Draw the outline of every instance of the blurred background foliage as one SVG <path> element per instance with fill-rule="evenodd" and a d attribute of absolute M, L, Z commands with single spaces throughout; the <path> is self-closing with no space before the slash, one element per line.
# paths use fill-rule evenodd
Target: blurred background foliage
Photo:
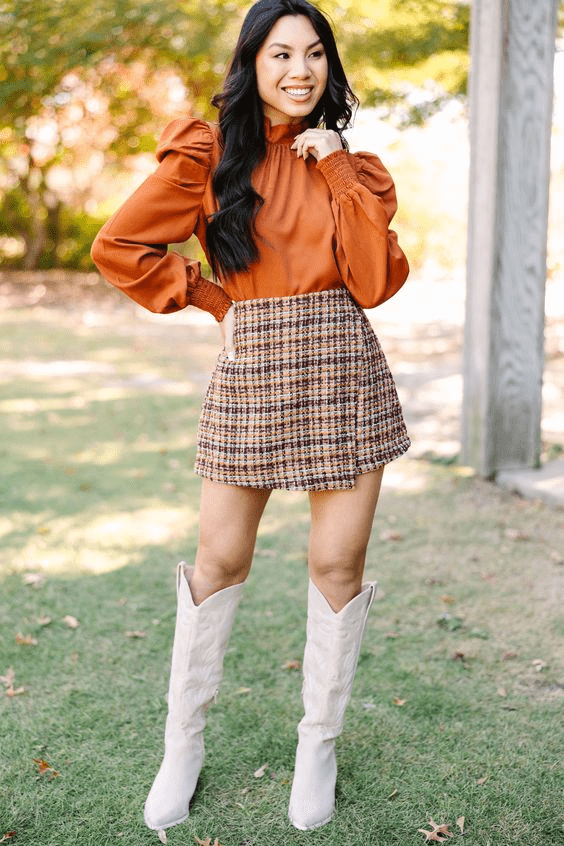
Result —
<path fill-rule="evenodd" d="M 190 113 L 213 119 L 215 112 L 209 104 L 212 94 L 221 88 L 223 73 L 248 3 L 237 0 L 167 0 L 166 4 L 145 0 L 5 0 L 0 0 L 0 262 L 3 267 L 92 269 L 88 251 L 95 232 L 117 204 L 154 166 L 152 154 L 157 136 L 169 120 Z M 468 60 L 469 3 L 464 0 L 325 0 L 320 4 L 333 20 L 348 76 L 363 105 L 382 107 L 399 126 L 423 121 L 451 98 L 465 96 Z"/>

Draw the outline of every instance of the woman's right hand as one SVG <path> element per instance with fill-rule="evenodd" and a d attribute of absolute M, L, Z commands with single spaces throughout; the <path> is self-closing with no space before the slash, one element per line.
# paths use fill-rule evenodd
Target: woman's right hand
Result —
<path fill-rule="evenodd" d="M 233 340 L 234 328 L 234 314 L 235 308 L 233 303 L 229 308 L 219 325 L 223 337 L 225 350 L 229 359 L 233 360 L 235 357 L 235 353 Z"/>

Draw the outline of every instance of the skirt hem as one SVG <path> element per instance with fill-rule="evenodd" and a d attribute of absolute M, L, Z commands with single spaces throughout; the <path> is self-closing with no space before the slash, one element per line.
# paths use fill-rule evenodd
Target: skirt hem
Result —
<path fill-rule="evenodd" d="M 342 477 L 337 481 L 333 480 L 329 482 L 300 480 L 295 482 L 277 479 L 265 480 L 258 483 L 242 476 L 237 478 L 232 474 L 224 475 L 197 466 L 194 468 L 196 475 L 211 481 L 236 487 L 242 487 L 260 490 L 284 490 L 298 492 L 340 490 L 352 490 L 355 486 L 358 477 L 383 467 L 405 454 L 411 445 L 409 438 L 397 444 L 396 448 L 388 451 L 385 458 L 376 459 L 372 462 L 364 460 L 352 477 Z"/>

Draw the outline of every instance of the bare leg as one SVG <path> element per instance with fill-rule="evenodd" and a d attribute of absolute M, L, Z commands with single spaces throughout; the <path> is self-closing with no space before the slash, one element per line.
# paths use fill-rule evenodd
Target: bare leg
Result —
<path fill-rule="evenodd" d="M 340 491 L 322 491 L 310 492 L 311 526 L 309 548 L 309 569 L 311 579 L 327 600 L 335 612 L 340 611 L 361 589 L 366 553 L 381 485 L 384 467 L 372 472 L 360 475 L 353 490 Z"/>
<path fill-rule="evenodd" d="M 259 523 L 270 494 L 270 490 L 233 486 L 202 479 L 199 544 L 196 556 L 194 571 L 190 578 L 190 586 L 194 602 L 197 606 L 215 592 L 242 582 L 247 578 L 251 565 Z"/>

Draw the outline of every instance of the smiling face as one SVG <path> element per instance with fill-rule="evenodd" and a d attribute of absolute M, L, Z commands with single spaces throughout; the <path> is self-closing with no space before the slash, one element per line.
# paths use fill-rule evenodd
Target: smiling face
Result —
<path fill-rule="evenodd" d="M 322 42 L 308 18 L 302 15 L 285 15 L 275 23 L 256 55 L 256 73 L 258 92 L 263 105 L 263 112 L 270 120 L 272 125 L 298 122 L 311 113 L 324 93 L 328 76 L 328 62 Z"/>

